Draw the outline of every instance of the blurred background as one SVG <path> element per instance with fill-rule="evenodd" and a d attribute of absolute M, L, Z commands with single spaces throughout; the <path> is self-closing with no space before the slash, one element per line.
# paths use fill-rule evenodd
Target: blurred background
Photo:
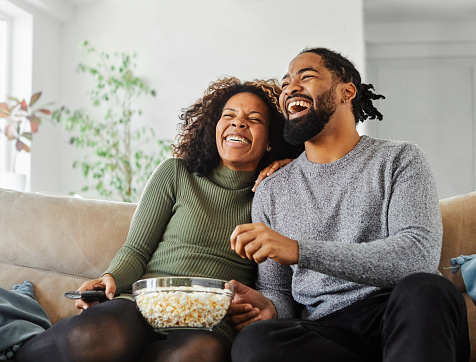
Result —
<path fill-rule="evenodd" d="M 36 114 L 42 120 L 31 143 L 23 142 L 32 150 L 16 152 L 17 140 L 10 142 L 4 134 L 0 143 L 0 188 L 12 168 L 12 158 L 15 154 L 15 173 L 25 174 L 25 191 L 65 194 L 73 193 L 88 197 L 125 200 L 119 196 L 102 194 L 95 183 L 86 190 L 85 167 L 81 163 L 89 153 L 97 151 L 93 144 L 80 149 L 70 142 L 79 134 L 68 129 L 74 120 L 97 119 L 104 121 L 108 116 L 108 105 L 104 98 L 97 108 L 89 95 L 100 96 L 104 85 L 97 76 L 99 69 L 118 71 L 126 56 L 134 64 L 133 73 L 143 92 L 134 102 L 135 112 L 129 123 L 133 133 L 143 133 L 135 142 L 142 153 L 133 151 L 134 163 L 149 162 L 143 155 L 150 153 L 158 160 L 157 150 L 175 138 L 181 110 L 199 98 L 210 82 L 224 76 L 235 76 L 243 80 L 259 78 L 281 78 L 290 60 L 304 48 L 322 46 L 338 51 L 352 60 L 363 76 L 364 82 L 373 84 L 377 92 L 385 95 L 386 99 L 375 103 L 384 116 L 383 122 L 368 121 L 358 127 L 360 133 L 382 138 L 408 140 L 417 143 L 427 154 L 435 174 L 440 199 L 476 190 L 476 2 L 472 0 L 124 0 L 0 0 L 0 103 L 12 96 L 29 103 L 32 94 L 43 93 L 34 106 L 53 111 L 66 107 L 72 113 L 58 122 L 45 112 Z M 71 118 L 74 110 L 85 110 L 89 116 Z M 138 180 L 136 197 L 125 201 L 136 201 L 144 182 Z M 119 65 L 102 66 L 117 57 Z"/>

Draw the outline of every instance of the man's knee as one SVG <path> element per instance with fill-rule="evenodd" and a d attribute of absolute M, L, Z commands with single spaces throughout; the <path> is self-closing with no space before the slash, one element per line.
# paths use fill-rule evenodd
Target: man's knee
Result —
<path fill-rule="evenodd" d="M 425 273 L 417 273 L 409 276 L 405 278 L 395 287 L 390 296 L 386 315 L 401 318 L 408 318 L 416 320 L 426 320 L 426 322 L 437 322 L 433 319 L 438 316 L 444 319 L 445 316 L 454 320 L 460 320 L 464 321 L 466 318 L 466 304 L 462 295 L 453 284 L 450 280 L 438 275 Z"/>
<path fill-rule="evenodd" d="M 254 362 L 252 361 L 261 362 L 272 361 L 271 352 L 277 348 L 278 346 L 274 343 L 271 332 L 276 330 L 275 325 L 276 320 L 266 320 L 264 321 L 256 322 L 248 326 L 241 331 L 236 338 L 233 344 L 232 351 L 232 361 L 237 362 Z"/>
<path fill-rule="evenodd" d="M 445 278 L 439 275 L 427 273 L 417 273 L 408 276 L 400 281 L 393 290 L 391 298 L 403 298 L 405 303 L 411 302 L 410 297 L 414 300 L 422 300 L 433 301 L 437 298 L 449 299 L 456 303 L 464 302 L 461 293 L 456 288 L 452 282 Z"/>

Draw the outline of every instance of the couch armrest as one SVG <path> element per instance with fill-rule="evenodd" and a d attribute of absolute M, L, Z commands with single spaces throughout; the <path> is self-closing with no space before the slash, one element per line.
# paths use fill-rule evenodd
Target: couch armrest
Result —
<path fill-rule="evenodd" d="M 451 269 L 444 269 L 451 266 L 450 259 L 462 255 L 467 255 L 476 254 L 476 192 L 470 193 L 440 200 L 440 207 L 443 223 L 443 243 L 439 269 L 445 277 L 452 281 L 461 292 L 466 290 L 460 271 L 456 274 L 452 274 Z"/>

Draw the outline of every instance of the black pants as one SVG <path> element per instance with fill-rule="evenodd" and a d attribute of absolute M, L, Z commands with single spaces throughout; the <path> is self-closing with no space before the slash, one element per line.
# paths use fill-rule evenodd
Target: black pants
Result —
<path fill-rule="evenodd" d="M 402 280 L 389 295 L 371 298 L 361 301 L 329 315 L 316 321 L 282 319 L 257 322 L 247 327 L 240 332 L 232 348 L 232 362 L 278 362 L 282 361 L 363 362 L 379 361 L 392 362 L 456 362 L 469 361 L 469 346 L 466 304 L 461 294 L 450 281 L 440 276 L 422 273 L 412 275 Z"/>
<path fill-rule="evenodd" d="M 117 298 L 91 307 L 80 314 L 64 319 L 30 340 L 20 348 L 16 356 L 16 362 L 178 362 L 225 362 L 229 360 L 229 346 L 215 333 L 204 330 L 178 330 L 171 332 L 166 336 L 154 332 L 140 314 L 134 302 L 126 299 Z"/>

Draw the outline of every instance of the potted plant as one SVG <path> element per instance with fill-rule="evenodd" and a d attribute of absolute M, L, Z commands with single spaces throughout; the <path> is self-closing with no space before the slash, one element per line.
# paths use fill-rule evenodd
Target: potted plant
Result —
<path fill-rule="evenodd" d="M 1 150 L 1 156 L 7 164 L 7 169 L 2 171 L 1 178 L 3 187 L 9 187 L 22 190 L 24 186 L 26 175 L 16 173 L 17 154 L 22 151 L 26 152 L 30 152 L 33 134 L 37 133 L 43 117 L 49 116 L 53 113 L 47 108 L 37 107 L 37 103 L 41 96 L 42 92 L 37 92 L 32 95 L 28 104 L 25 98 L 21 100 L 10 96 L 7 101 L 0 103 L 0 128 L 3 146 Z M 6 158 L 11 154 L 11 160 Z M 14 143 L 14 147 L 10 146 Z"/>
<path fill-rule="evenodd" d="M 88 93 L 91 105 L 88 109 L 82 108 L 75 110 L 63 107 L 53 112 L 53 119 L 60 123 L 71 133 L 70 144 L 86 151 L 86 155 L 73 163 L 73 167 L 81 170 L 85 181 L 82 191 L 95 190 L 102 198 L 130 202 L 134 202 L 152 172 L 159 162 L 172 155 L 171 140 L 156 140 L 154 130 L 149 126 L 137 127 L 134 121 L 143 113 L 136 106 L 138 100 L 146 96 L 155 96 L 155 91 L 148 86 L 144 80 L 134 74 L 136 54 L 122 53 L 111 54 L 98 51 L 86 41 L 80 44 L 84 54 L 94 56 L 97 60 L 96 65 L 79 64 L 77 70 L 94 78 L 94 84 Z"/>

